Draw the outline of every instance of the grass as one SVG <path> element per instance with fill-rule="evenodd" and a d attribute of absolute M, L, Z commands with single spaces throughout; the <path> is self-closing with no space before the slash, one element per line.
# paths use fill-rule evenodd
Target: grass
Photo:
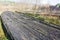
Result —
<path fill-rule="evenodd" d="M 3 29 L 2 30 L 1 19 L 0 22 L 0 40 L 8 40 L 5 35 Z"/>
<path fill-rule="evenodd" d="M 60 20 L 57 16 L 57 18 L 54 18 L 50 16 L 42 16 L 38 14 L 28 13 L 26 13 L 27 16 L 31 16 L 35 18 L 46 22 L 55 24 L 60 25 Z"/>

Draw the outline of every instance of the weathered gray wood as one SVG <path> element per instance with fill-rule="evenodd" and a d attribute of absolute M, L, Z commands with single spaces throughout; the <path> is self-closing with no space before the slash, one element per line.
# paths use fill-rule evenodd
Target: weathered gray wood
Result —
<path fill-rule="evenodd" d="M 60 30 L 54 28 L 43 24 L 38 22 L 34 20 L 30 20 L 32 19 L 29 17 L 24 16 L 24 14 L 23 13 L 17 14 L 19 13 L 15 13 L 8 11 L 3 13 L 2 12 L 1 18 L 2 16 L 2 20 L 7 30 L 9 30 L 9 31 L 12 35 L 14 38 L 14 40 L 60 40 Z"/>

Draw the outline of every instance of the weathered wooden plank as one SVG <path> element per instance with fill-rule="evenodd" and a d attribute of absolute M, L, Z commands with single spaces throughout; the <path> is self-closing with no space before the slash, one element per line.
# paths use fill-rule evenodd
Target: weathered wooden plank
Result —
<path fill-rule="evenodd" d="M 60 30 L 54 28 L 43 24 L 38 22 L 34 20 L 30 20 L 32 19 L 23 15 L 25 14 L 21 13 L 20 14 L 8 11 L 6 12 L 4 12 L 1 16 L 4 24 L 7 30 L 9 30 L 9 31 L 12 35 L 14 38 L 14 40 L 60 40 L 60 35 L 59 37 L 60 33 Z"/>

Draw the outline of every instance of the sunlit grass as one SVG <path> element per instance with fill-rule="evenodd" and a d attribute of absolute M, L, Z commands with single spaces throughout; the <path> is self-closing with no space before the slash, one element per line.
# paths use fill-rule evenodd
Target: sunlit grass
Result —
<path fill-rule="evenodd" d="M 8 40 L 4 34 L 1 23 L 1 19 L 0 21 L 0 40 Z"/>

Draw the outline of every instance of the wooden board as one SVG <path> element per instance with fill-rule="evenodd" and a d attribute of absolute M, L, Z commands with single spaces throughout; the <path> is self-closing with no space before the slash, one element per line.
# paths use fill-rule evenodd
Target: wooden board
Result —
<path fill-rule="evenodd" d="M 3 24 L 4 24 L 6 29 L 10 34 L 11 35 L 13 36 L 14 40 L 60 40 L 60 30 L 49 26 L 38 22 L 36 20 L 32 20 L 31 17 L 26 16 L 22 13 L 19 14 L 19 13 L 12 12 L 8 11 L 4 12 L 3 12 L 1 16 L 2 18 Z"/>

